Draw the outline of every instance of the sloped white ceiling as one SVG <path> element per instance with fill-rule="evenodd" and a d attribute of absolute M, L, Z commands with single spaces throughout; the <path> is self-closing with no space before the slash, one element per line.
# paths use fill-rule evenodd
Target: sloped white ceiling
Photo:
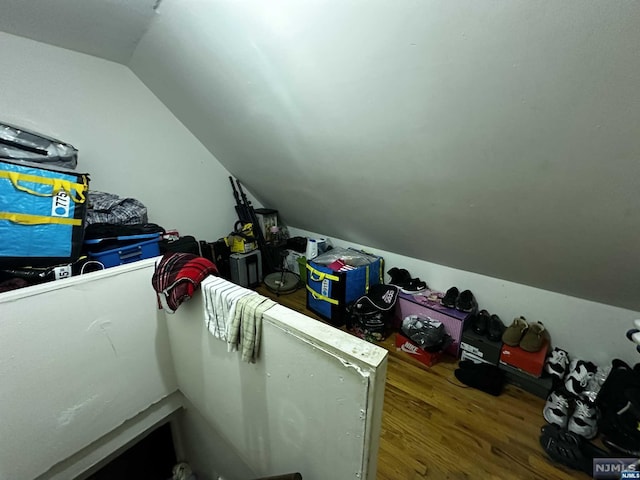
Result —
<path fill-rule="evenodd" d="M 156 20 L 132 57 L 131 68 L 233 174 L 241 179 L 264 205 L 278 209 L 287 224 L 440 264 L 636 310 L 640 309 L 640 194 L 640 64 L 640 3 L 583 1 L 504 2 L 390 1 L 202 1 L 164 0 Z"/>
<path fill-rule="evenodd" d="M 266 206 L 277 208 L 286 224 L 444 265 L 640 311 L 640 253 L 640 88 L 640 3 L 585 1 L 423 1 L 289 0 L 266 2 L 259 0 L 164 0 L 128 65 L 221 162 Z M 136 15 L 129 6 L 120 5 L 122 16 Z M 11 1 L 11 11 L 23 2 Z"/>
<path fill-rule="evenodd" d="M 126 64 L 155 14 L 154 6 L 161 0 L 2 0 L 0 7 L 0 30 L 5 32 Z"/>

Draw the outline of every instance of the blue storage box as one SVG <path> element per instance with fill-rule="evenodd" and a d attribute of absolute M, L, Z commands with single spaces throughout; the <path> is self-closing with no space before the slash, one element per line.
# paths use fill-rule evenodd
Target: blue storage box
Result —
<path fill-rule="evenodd" d="M 82 247 L 87 206 L 88 175 L 79 173 L 69 169 L 45 166 L 39 164 L 0 159 L 0 265 L 16 267 L 25 266 L 45 266 L 73 262 L 78 258 Z"/>
<path fill-rule="evenodd" d="M 86 240 L 85 243 L 85 248 L 90 259 L 101 263 L 107 268 L 130 263 L 144 259 L 155 257 L 160 255 L 159 241 L 161 237 L 161 233 L 146 234 L 123 236 L 111 238 Z"/>
<path fill-rule="evenodd" d="M 367 293 L 371 285 L 383 283 L 384 279 L 384 263 L 383 258 L 353 249 L 334 249 L 312 260 L 308 260 L 306 265 L 307 281 L 307 297 L 306 306 L 332 325 L 339 327 L 346 323 L 346 306 Z M 345 264 L 345 271 L 335 271 L 340 262 Z"/>

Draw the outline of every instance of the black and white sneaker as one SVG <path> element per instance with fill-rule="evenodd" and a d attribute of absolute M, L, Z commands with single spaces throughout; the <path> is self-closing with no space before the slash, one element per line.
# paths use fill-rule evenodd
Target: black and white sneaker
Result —
<path fill-rule="evenodd" d="M 570 364 L 568 373 L 565 378 L 565 387 L 568 392 L 578 397 L 582 395 L 582 394 L 587 388 L 591 379 L 597 371 L 597 366 L 590 362 L 582 360 L 574 360 Z"/>
<path fill-rule="evenodd" d="M 418 278 L 414 278 L 400 287 L 403 293 L 412 294 L 421 292 L 427 290 L 427 284 L 423 281 Z"/>
<path fill-rule="evenodd" d="M 598 421 L 599 417 L 597 408 L 593 405 L 585 401 L 580 400 L 576 400 L 574 410 L 568 422 L 567 427 L 568 430 L 586 439 L 592 439 L 597 435 L 598 429 Z"/>
<path fill-rule="evenodd" d="M 567 352 L 555 346 L 550 355 L 547 359 L 545 367 L 545 371 L 550 375 L 558 380 L 562 380 L 567 373 L 570 360 Z"/>
<path fill-rule="evenodd" d="M 543 409 L 543 415 L 546 421 L 551 424 L 557 425 L 562 428 L 566 427 L 568 422 L 570 405 L 568 396 L 562 392 L 558 391 L 553 391 L 549 396 Z"/>

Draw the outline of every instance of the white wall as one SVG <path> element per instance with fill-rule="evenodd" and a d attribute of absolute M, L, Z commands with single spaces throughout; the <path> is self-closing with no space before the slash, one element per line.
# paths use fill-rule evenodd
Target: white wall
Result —
<path fill-rule="evenodd" d="M 556 293 L 431 263 L 331 237 L 332 245 L 337 246 L 361 248 L 384 257 L 386 272 L 392 267 L 407 268 L 413 277 L 421 277 L 433 290 L 444 291 L 455 285 L 461 290 L 470 289 L 479 303 L 479 307 L 499 315 L 507 327 L 517 317 L 522 315 L 529 321 L 543 322 L 549 332 L 553 345 L 567 350 L 572 358 L 583 358 L 604 367 L 609 366 L 613 358 L 620 358 L 633 365 L 640 360 L 634 344 L 627 340 L 625 332 L 633 326 L 633 320 L 640 317 L 640 312 L 620 308 Z M 316 233 L 290 227 L 291 236 L 299 235 L 314 238 L 327 237 Z"/>
<path fill-rule="evenodd" d="M 156 299 L 150 280 L 153 269 L 153 259 L 82 276 L 0 294 L 0 455 L 0 480 L 32 479 L 40 475 L 46 478 L 66 478 L 47 473 L 52 468 L 59 473 L 79 462 L 83 469 L 90 467 L 85 456 L 95 463 L 143 431 L 135 424 L 148 427 L 161 419 L 158 415 L 145 416 L 105 443 L 94 445 L 102 454 L 94 457 L 89 446 L 177 390 L 164 317 L 158 314 Z M 157 410 L 165 416 L 177 407 L 175 403 L 172 408 Z M 64 462 L 73 456 L 75 461 Z M 83 455 L 74 457 L 82 449 Z"/>
<path fill-rule="evenodd" d="M 289 224 L 410 257 L 625 308 L 640 309 L 637 273 L 640 269 L 637 246 L 640 235 L 638 180 L 640 176 L 640 102 L 638 48 L 640 41 L 640 2 L 587 0 L 495 1 L 281 0 L 273 3 L 262 0 L 163 0 L 157 16 L 132 57 L 131 68 L 228 169 L 245 181 L 265 206 L 279 209 Z"/>
<path fill-rule="evenodd" d="M 146 87 L 138 79 L 126 66 L 7 34 L 0 33 L 0 64 L 4 65 L 0 78 L 0 120 L 55 137 L 72 144 L 79 150 L 78 171 L 89 172 L 91 179 L 90 188 L 138 198 L 149 208 L 149 220 L 168 228 L 177 228 L 183 234 L 191 234 L 203 240 L 215 240 L 232 230 L 235 215 L 227 171 Z"/>
<path fill-rule="evenodd" d="M 306 480 L 349 479 L 374 479 L 386 372 L 386 350 L 279 305 L 272 308 L 265 315 L 260 356 L 256 364 L 243 363 L 238 352 L 228 352 L 226 344 L 210 335 L 203 322 L 201 297 L 200 293 L 167 319 L 172 352 L 180 389 L 197 411 L 195 418 L 204 417 L 216 435 L 206 436 L 206 429 L 196 427 L 183 433 L 186 438 L 184 444 L 197 444 L 198 448 L 191 451 L 189 460 L 204 480 L 215 480 L 219 475 L 228 480 L 243 480 L 249 478 L 247 468 L 256 477 L 299 471 Z"/>

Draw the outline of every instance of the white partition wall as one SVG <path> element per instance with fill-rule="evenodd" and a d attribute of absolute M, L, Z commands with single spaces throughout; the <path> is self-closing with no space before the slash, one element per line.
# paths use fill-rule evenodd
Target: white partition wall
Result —
<path fill-rule="evenodd" d="M 375 479 L 376 459 L 387 359 L 385 350 L 280 305 L 275 306 L 265 314 L 262 347 L 257 364 L 243 363 L 238 352 L 228 352 L 226 344 L 210 335 L 203 322 L 200 293 L 189 302 L 182 305 L 175 315 L 167 315 L 169 335 L 179 388 L 215 433 L 206 446 L 200 445 L 200 454 L 191 453 L 189 460 L 204 480 L 215 480 L 219 476 L 225 480 L 246 479 L 247 467 L 255 477 L 297 471 L 307 480 L 348 479 Z M 239 460 L 237 466 L 224 461 L 231 451 Z M 184 437 L 196 434 L 183 430 Z"/>
<path fill-rule="evenodd" d="M 86 275 L 0 294 L 0 480 L 12 480 L 56 477 L 48 470 L 82 451 L 76 474 L 128 442 L 144 429 L 128 424 L 122 435 L 109 437 L 109 443 L 100 446 L 101 456 L 92 455 L 88 447 L 142 412 L 148 412 L 141 421 L 152 424 L 158 421 L 158 408 L 149 415 L 149 408 L 176 391 L 177 387 L 169 350 L 164 316 L 158 314 L 155 297 L 150 281 L 153 270 L 153 259 Z M 59 478 L 72 478 L 76 475 L 62 473 Z M 173 402 L 173 407 L 165 410 L 165 414 L 180 406 Z"/>

